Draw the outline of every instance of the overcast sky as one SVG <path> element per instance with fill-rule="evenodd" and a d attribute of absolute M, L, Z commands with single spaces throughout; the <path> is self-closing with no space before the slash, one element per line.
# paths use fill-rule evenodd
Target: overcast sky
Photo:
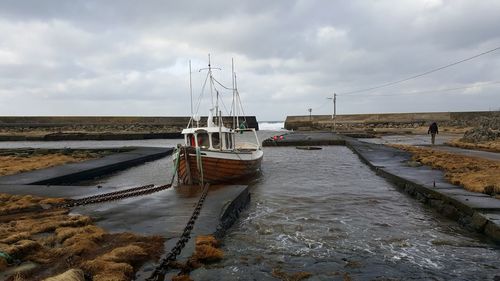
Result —
<path fill-rule="evenodd" d="M 204 73 L 197 70 L 207 66 L 207 54 L 211 53 L 213 66 L 222 68 L 214 73 L 220 82 L 231 85 L 231 57 L 235 60 L 238 85 L 246 114 L 257 116 L 258 120 L 283 120 L 288 115 L 307 115 L 310 107 L 313 114 L 332 114 L 332 103 L 326 98 L 337 92 L 337 114 L 360 113 L 500 110 L 500 50 L 419 78 L 370 91 L 348 93 L 403 79 L 500 47 L 500 1 L 493 0 L 333 1 L 292 0 L 238 1 L 233 0 L 191 1 L 44 1 L 0 0 L 0 115 L 90 115 L 189 116 L 190 109 L 188 60 L 192 60 L 194 99 L 200 94 Z M 229 110 L 230 93 L 219 87 Z M 205 115 L 208 109 L 205 98 L 200 114 Z"/>

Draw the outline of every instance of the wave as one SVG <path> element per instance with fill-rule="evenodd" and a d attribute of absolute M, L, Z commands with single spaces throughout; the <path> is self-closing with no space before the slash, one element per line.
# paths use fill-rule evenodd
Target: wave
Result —
<path fill-rule="evenodd" d="M 265 121 L 263 122 L 259 122 L 259 130 L 278 131 L 284 131 L 284 122 L 278 121 Z"/>

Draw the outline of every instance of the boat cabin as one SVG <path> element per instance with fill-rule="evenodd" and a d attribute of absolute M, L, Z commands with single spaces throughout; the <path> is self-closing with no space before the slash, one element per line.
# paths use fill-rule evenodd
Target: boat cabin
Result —
<path fill-rule="evenodd" d="M 201 128 L 191 128 L 185 129 L 181 132 L 184 136 L 185 145 L 193 147 L 200 147 L 201 149 L 214 150 L 234 150 L 234 132 L 228 128 L 222 127 L 203 127 Z"/>

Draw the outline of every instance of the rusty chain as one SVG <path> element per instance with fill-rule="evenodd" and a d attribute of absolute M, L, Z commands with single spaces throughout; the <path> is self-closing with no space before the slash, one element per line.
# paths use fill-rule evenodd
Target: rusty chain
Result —
<path fill-rule="evenodd" d="M 154 185 L 155 184 L 151 184 L 147 185 L 131 188 L 123 190 L 95 195 L 77 199 L 70 199 L 69 202 L 63 203 L 66 204 L 75 203 L 83 201 L 85 201 L 98 198 L 103 197 L 125 193 L 131 192 L 133 191 L 140 190 L 153 187 Z"/>
<path fill-rule="evenodd" d="M 174 166 L 174 173 L 172 174 L 171 183 L 155 187 L 154 184 L 152 184 L 136 187 L 131 188 L 123 190 L 90 196 L 84 198 L 69 200 L 70 201 L 59 204 L 54 205 L 54 207 L 65 208 L 98 203 L 113 201 L 127 198 L 132 197 L 145 195 L 153 193 L 167 189 L 172 187 L 176 174 L 178 164 L 178 160 Z M 176 150 L 176 153 L 179 153 L 178 150 Z M 179 158 L 177 155 L 177 161 Z"/>
<path fill-rule="evenodd" d="M 57 205 L 57 207 L 62 207 L 66 208 L 84 205 L 106 202 L 118 200 L 126 198 L 145 195 L 149 194 L 170 188 L 173 184 L 168 184 L 159 186 L 149 185 L 141 186 L 119 191 L 96 195 L 78 199 L 72 200 L 68 202 Z"/>
<path fill-rule="evenodd" d="M 203 204 L 208 193 L 209 187 L 208 182 L 204 187 L 204 188 L 197 204 L 193 212 L 191 217 L 187 223 L 184 229 L 182 234 L 176 244 L 168 254 L 163 258 L 150 277 L 145 280 L 148 281 L 163 281 L 166 273 L 168 269 L 171 262 L 175 261 L 177 257 L 181 252 L 186 245 L 190 238 L 191 232 L 203 206 Z"/>

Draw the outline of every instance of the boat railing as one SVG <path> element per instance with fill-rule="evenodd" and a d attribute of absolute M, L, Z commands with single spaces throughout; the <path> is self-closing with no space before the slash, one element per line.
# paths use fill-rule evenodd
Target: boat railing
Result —
<path fill-rule="evenodd" d="M 261 149 L 261 147 L 259 139 L 256 131 L 255 128 L 238 128 L 234 130 L 237 136 L 239 134 L 237 133 L 252 132 L 253 134 L 253 138 L 254 136 L 255 143 L 246 141 L 247 140 L 241 140 L 235 144 L 235 148 L 238 149 L 245 149 L 256 150 Z"/>
<path fill-rule="evenodd" d="M 257 144 L 248 142 L 244 142 L 236 144 L 235 149 L 238 150 L 256 150 L 260 148 L 261 147 Z"/>

